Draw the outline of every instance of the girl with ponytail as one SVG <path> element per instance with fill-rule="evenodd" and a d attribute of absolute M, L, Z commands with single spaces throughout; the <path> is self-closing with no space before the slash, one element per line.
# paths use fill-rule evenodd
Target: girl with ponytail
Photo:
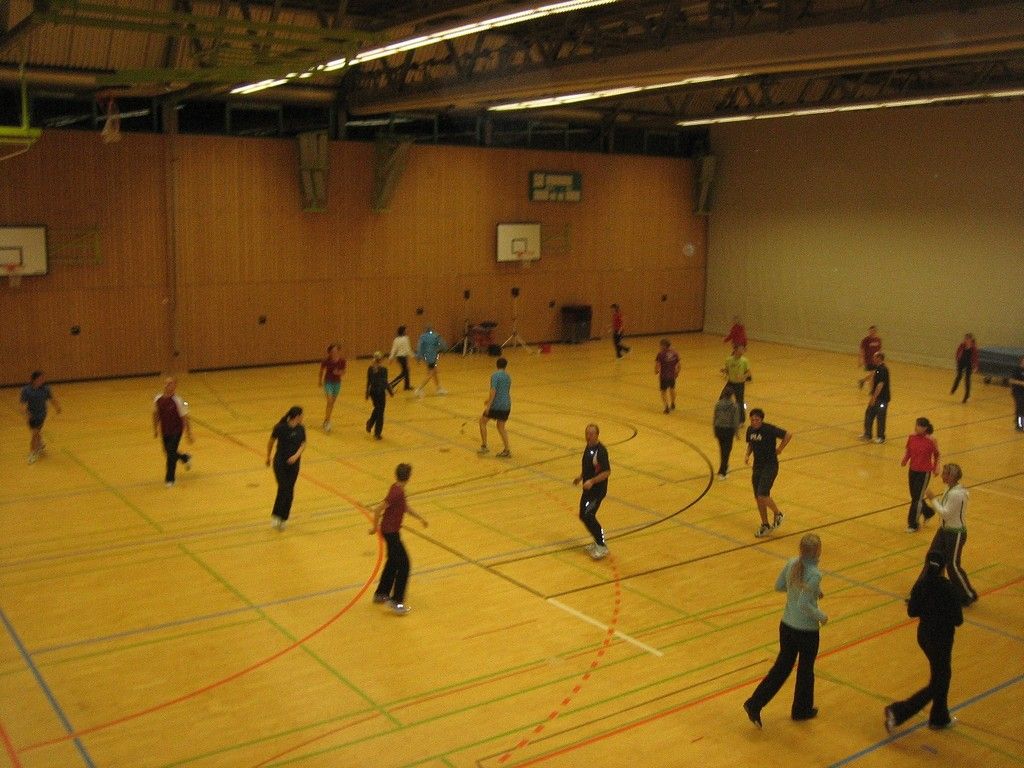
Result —
<path fill-rule="evenodd" d="M 758 728 L 762 727 L 760 711 L 779 691 L 796 665 L 797 675 L 791 718 L 796 721 L 813 719 L 819 712 L 814 706 L 814 665 L 819 646 L 819 627 L 828 621 L 828 617 L 818 609 L 817 602 L 823 595 L 820 589 L 821 574 L 817 567 L 821 552 L 821 538 L 814 533 L 803 535 L 799 545 L 799 555 L 789 560 L 780 572 L 775 585 L 777 591 L 787 593 L 787 601 L 780 627 L 780 650 L 773 666 L 743 706 L 748 717 Z"/>
<path fill-rule="evenodd" d="M 936 513 L 925 503 L 925 495 L 931 475 L 939 475 L 940 453 L 936 439 L 932 436 L 933 426 L 927 418 L 921 417 L 916 420 L 914 433 L 908 436 L 905 453 L 900 466 L 905 466 L 909 463 L 908 482 L 911 500 L 907 518 L 907 532 L 916 532 L 920 526 L 920 518 L 929 519 Z"/>
<path fill-rule="evenodd" d="M 303 409 L 299 406 L 293 406 L 274 427 L 267 448 L 266 466 L 271 466 L 271 456 L 276 442 L 277 449 L 273 456 L 273 467 L 278 489 L 272 513 L 272 527 L 282 531 L 289 517 L 300 466 L 300 458 L 306 443 L 306 435 L 303 423 Z"/>

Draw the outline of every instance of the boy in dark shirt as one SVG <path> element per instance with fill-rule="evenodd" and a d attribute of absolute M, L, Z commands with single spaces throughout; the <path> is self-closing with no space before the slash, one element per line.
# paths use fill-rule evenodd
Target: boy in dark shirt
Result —
<path fill-rule="evenodd" d="M 956 720 L 950 716 L 947 699 L 951 678 L 951 658 L 955 629 L 963 623 L 962 608 L 950 581 L 942 575 L 945 559 L 942 552 L 932 551 L 927 554 L 925 572 L 914 586 L 907 604 L 907 612 L 910 617 L 919 617 L 917 636 L 918 643 L 928 659 L 930 668 L 929 684 L 907 699 L 887 706 L 884 711 L 886 729 L 891 734 L 895 728 L 913 716 L 931 702 L 929 727 L 936 730 L 952 727 Z"/>
<path fill-rule="evenodd" d="M 582 458 L 581 474 L 573 480 L 573 485 L 582 485 L 583 490 L 579 506 L 579 517 L 594 539 L 594 543 L 586 548 L 591 557 L 596 560 L 602 559 L 610 553 L 605 541 L 603 529 L 597 519 L 596 514 L 607 492 L 608 478 L 610 474 L 610 463 L 606 447 L 599 440 L 599 427 L 595 424 L 589 424 L 585 431 L 586 445 Z"/>
<path fill-rule="evenodd" d="M 373 362 L 368 369 L 365 398 L 372 401 L 373 407 L 371 415 L 366 423 L 366 430 L 368 434 L 373 430 L 375 438 L 379 440 L 382 438 L 382 433 L 387 395 L 394 395 L 393 389 L 388 379 L 388 370 L 381 362 L 383 355 L 378 351 L 373 354 Z"/>
<path fill-rule="evenodd" d="M 396 469 L 396 481 L 391 487 L 385 500 L 375 508 L 373 526 L 369 532 L 372 536 L 379 528 L 387 546 L 387 559 L 373 598 L 374 603 L 389 603 L 396 614 L 403 615 L 409 612 L 410 608 L 403 602 L 411 566 L 407 553 L 399 534 L 404 514 L 408 514 L 421 522 L 424 527 L 428 526 L 427 521 L 407 505 L 404 488 L 411 475 L 412 467 L 406 463 L 400 463 Z"/>
<path fill-rule="evenodd" d="M 781 526 L 784 517 L 771 497 L 771 490 L 778 473 L 778 456 L 793 438 L 791 433 L 774 425 L 764 422 L 764 411 L 758 407 L 750 411 L 750 424 L 746 433 L 747 449 L 744 462 L 749 464 L 751 453 L 754 457 L 752 476 L 753 489 L 762 524 L 754 535 L 760 538 L 768 535 L 772 530 Z M 768 508 L 774 512 L 773 524 L 769 525 L 767 514 Z M 776 439 L 781 441 L 776 447 Z"/>
<path fill-rule="evenodd" d="M 46 382 L 42 371 L 34 371 L 31 375 L 29 384 L 22 388 L 19 399 L 22 412 L 27 418 L 31 434 L 30 443 L 30 453 L 28 457 L 28 463 L 33 464 L 37 459 L 45 454 L 45 445 L 42 439 L 41 431 L 47 415 L 47 401 L 52 402 L 56 411 L 61 414 L 61 408 Z"/>

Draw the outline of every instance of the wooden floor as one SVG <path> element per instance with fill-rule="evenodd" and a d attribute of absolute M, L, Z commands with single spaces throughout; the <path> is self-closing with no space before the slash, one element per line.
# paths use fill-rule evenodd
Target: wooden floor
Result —
<path fill-rule="evenodd" d="M 162 453 L 148 420 L 158 380 L 134 379 L 54 386 L 65 410 L 47 421 L 48 458 L 27 466 L 27 431 L 16 409 L 16 390 L 1 391 L 0 580 L 0 766 L 106 767 L 573 766 L 1007 766 L 1024 764 L 1024 437 L 1013 431 L 1009 391 L 977 382 L 969 405 L 947 394 L 952 372 L 894 363 L 889 443 L 859 442 L 864 402 L 852 357 L 755 342 L 749 352 L 755 378 L 746 399 L 794 435 L 773 494 L 786 514 L 785 525 L 767 540 L 754 539 L 757 517 L 740 443 L 727 481 L 711 480 L 717 448 L 709 426 L 726 349 L 715 336 L 677 336 L 683 363 L 677 411 L 663 416 L 652 366 L 658 339 L 633 339 L 633 355 L 616 363 L 609 341 L 555 348 L 548 354 L 511 351 L 513 458 L 478 457 L 477 424 L 494 358 L 447 356 L 440 366 L 449 395 L 392 399 L 381 443 L 365 434 L 364 362 L 355 362 L 343 386 L 332 435 L 319 431 L 323 404 L 312 365 L 188 375 L 180 383 L 195 424 L 194 469 L 169 490 L 162 482 Z M 920 414 L 934 421 L 944 458 L 962 463 L 971 495 L 965 565 L 981 597 L 957 634 L 951 700 L 960 724 L 950 732 L 930 732 L 920 716 L 891 738 L 882 727 L 882 707 L 926 682 L 927 666 L 903 606 L 935 528 L 905 533 L 906 473 L 899 465 L 906 436 Z M 826 625 L 817 666 L 817 720 L 797 724 L 788 719 L 793 679 L 763 712 L 763 732 L 749 724 L 740 706 L 775 657 L 783 597 L 772 590 L 779 567 L 811 529 L 822 535 Z M 367 509 L 384 496 L 399 461 L 411 462 L 410 503 L 431 522 L 426 531 L 410 519 L 403 533 L 413 564 L 408 616 L 397 617 L 369 599 L 382 565 L 382 545 L 368 533 Z M 291 523 L 283 534 L 269 527 L 275 480 L 262 461 L 271 426 L 293 402 L 306 406 L 309 435 Z M 611 558 L 597 563 L 585 556 L 575 488 L 586 423 L 598 422 L 614 468 L 600 518 L 610 536 Z"/>

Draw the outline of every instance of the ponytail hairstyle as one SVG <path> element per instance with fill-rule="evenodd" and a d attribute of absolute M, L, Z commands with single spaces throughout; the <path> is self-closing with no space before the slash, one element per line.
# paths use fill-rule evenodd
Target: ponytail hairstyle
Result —
<path fill-rule="evenodd" d="M 302 407 L 297 405 L 291 407 L 283 417 L 281 418 L 280 423 L 285 423 L 290 420 L 295 418 L 303 413 Z"/>
<path fill-rule="evenodd" d="M 925 417 L 921 417 L 916 420 L 916 425 L 925 428 L 925 434 L 930 435 L 934 433 L 934 428 L 930 421 Z"/>
<path fill-rule="evenodd" d="M 788 580 L 789 585 L 795 584 L 801 587 L 805 587 L 804 580 L 804 560 L 809 559 L 815 561 L 820 557 L 821 549 L 821 539 L 817 534 L 809 533 L 803 536 L 799 545 L 799 557 L 790 569 Z"/>

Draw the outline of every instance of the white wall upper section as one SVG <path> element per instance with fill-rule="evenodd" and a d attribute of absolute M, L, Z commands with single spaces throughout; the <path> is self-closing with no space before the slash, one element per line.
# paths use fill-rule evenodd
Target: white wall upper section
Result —
<path fill-rule="evenodd" d="M 869 324 L 878 324 L 887 354 L 897 359 L 952 367 L 953 352 L 965 332 L 974 332 L 981 346 L 1024 346 L 1024 101 L 941 108 L 926 108 L 829 115 L 717 126 L 712 129 L 712 147 L 719 160 L 710 220 L 705 330 L 726 331 L 733 313 L 742 315 L 750 337 L 854 353 Z"/>

